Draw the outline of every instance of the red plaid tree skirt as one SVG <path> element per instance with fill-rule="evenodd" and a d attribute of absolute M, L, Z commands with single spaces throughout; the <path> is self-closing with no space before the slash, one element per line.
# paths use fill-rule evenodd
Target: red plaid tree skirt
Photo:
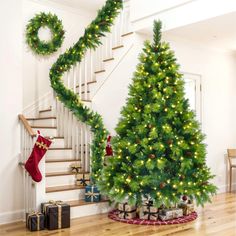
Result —
<path fill-rule="evenodd" d="M 190 215 L 181 217 L 176 219 L 164 221 L 158 220 L 145 220 L 137 218 L 131 219 L 123 219 L 119 218 L 118 213 L 120 212 L 117 210 L 112 210 L 108 215 L 109 218 L 113 220 L 121 222 L 130 224 L 145 225 L 162 225 L 179 224 L 186 223 L 195 220 L 197 217 L 197 213 L 195 212 L 191 213 Z"/>

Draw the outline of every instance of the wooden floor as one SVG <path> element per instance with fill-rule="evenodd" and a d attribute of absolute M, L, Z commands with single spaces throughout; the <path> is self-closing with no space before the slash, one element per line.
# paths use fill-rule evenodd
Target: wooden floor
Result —
<path fill-rule="evenodd" d="M 108 219 L 107 214 L 85 217 L 73 220 L 71 228 L 67 229 L 51 231 L 29 232 L 25 227 L 24 223 L 20 222 L 12 224 L 4 225 L 0 226 L 0 235 L 15 236 L 26 236 L 30 235 L 45 236 L 114 236 L 119 235 L 124 236 L 128 235 L 131 236 L 162 236 L 166 235 L 187 236 L 203 236 L 207 235 L 218 236 L 236 236 L 236 192 L 232 193 L 220 194 L 213 198 L 213 204 L 207 204 L 203 210 L 200 206 L 197 210 L 199 215 L 198 219 L 190 223 L 178 225 L 156 226 L 144 226 L 132 225 L 116 222 Z"/>

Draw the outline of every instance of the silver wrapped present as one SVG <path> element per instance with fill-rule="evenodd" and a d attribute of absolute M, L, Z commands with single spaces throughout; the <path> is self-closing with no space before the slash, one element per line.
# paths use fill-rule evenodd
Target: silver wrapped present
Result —
<path fill-rule="evenodd" d="M 171 209 L 165 209 L 161 210 L 160 214 L 159 215 L 159 219 L 163 221 L 165 220 L 169 220 L 178 218 L 183 216 L 183 210 L 179 208 L 173 208 Z"/>
<path fill-rule="evenodd" d="M 119 214 L 119 218 L 126 219 L 132 219 L 136 217 L 136 208 L 135 206 L 131 206 L 127 204 L 129 203 L 119 203 L 118 206 Z"/>
<path fill-rule="evenodd" d="M 158 208 L 147 204 L 145 205 L 144 205 L 140 208 L 140 212 L 139 215 L 140 219 L 153 220 L 158 220 Z"/>

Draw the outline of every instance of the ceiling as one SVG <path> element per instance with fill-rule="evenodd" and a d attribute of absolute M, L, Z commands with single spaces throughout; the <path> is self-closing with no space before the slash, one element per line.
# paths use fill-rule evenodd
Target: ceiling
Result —
<path fill-rule="evenodd" d="M 79 9 L 84 9 L 90 11 L 95 11 L 99 9 L 105 2 L 105 0 L 49 0 L 52 2 L 58 3 L 64 5 L 74 8 Z"/>
<path fill-rule="evenodd" d="M 220 16 L 203 21 L 178 28 L 171 30 L 165 32 L 163 36 L 164 36 L 170 39 L 173 38 L 180 38 L 205 45 L 214 48 L 221 50 L 231 50 L 236 51 L 236 30 L 235 26 L 236 18 L 236 12 L 235 12 Z"/>

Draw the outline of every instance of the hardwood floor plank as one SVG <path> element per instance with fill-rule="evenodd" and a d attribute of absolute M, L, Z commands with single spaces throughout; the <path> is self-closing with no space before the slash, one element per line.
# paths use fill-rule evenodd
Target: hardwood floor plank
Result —
<path fill-rule="evenodd" d="M 125 224 L 111 220 L 107 217 L 107 214 L 102 214 L 79 218 L 72 220 L 70 229 L 66 229 L 51 231 L 46 230 L 38 232 L 32 233 L 27 230 L 24 223 L 20 222 L 4 225 L 0 225 L 0 235 L 15 236 L 28 236 L 32 235 L 43 236 L 116 236 L 166 236 L 223 236 L 236 236 L 236 193 L 230 193 L 220 194 L 212 198 L 212 204 L 206 204 L 205 208 L 198 207 L 197 210 L 199 217 L 195 221 L 184 224 L 175 225 L 153 226 L 146 226 Z M 73 203 L 77 205 L 77 202 Z"/>

